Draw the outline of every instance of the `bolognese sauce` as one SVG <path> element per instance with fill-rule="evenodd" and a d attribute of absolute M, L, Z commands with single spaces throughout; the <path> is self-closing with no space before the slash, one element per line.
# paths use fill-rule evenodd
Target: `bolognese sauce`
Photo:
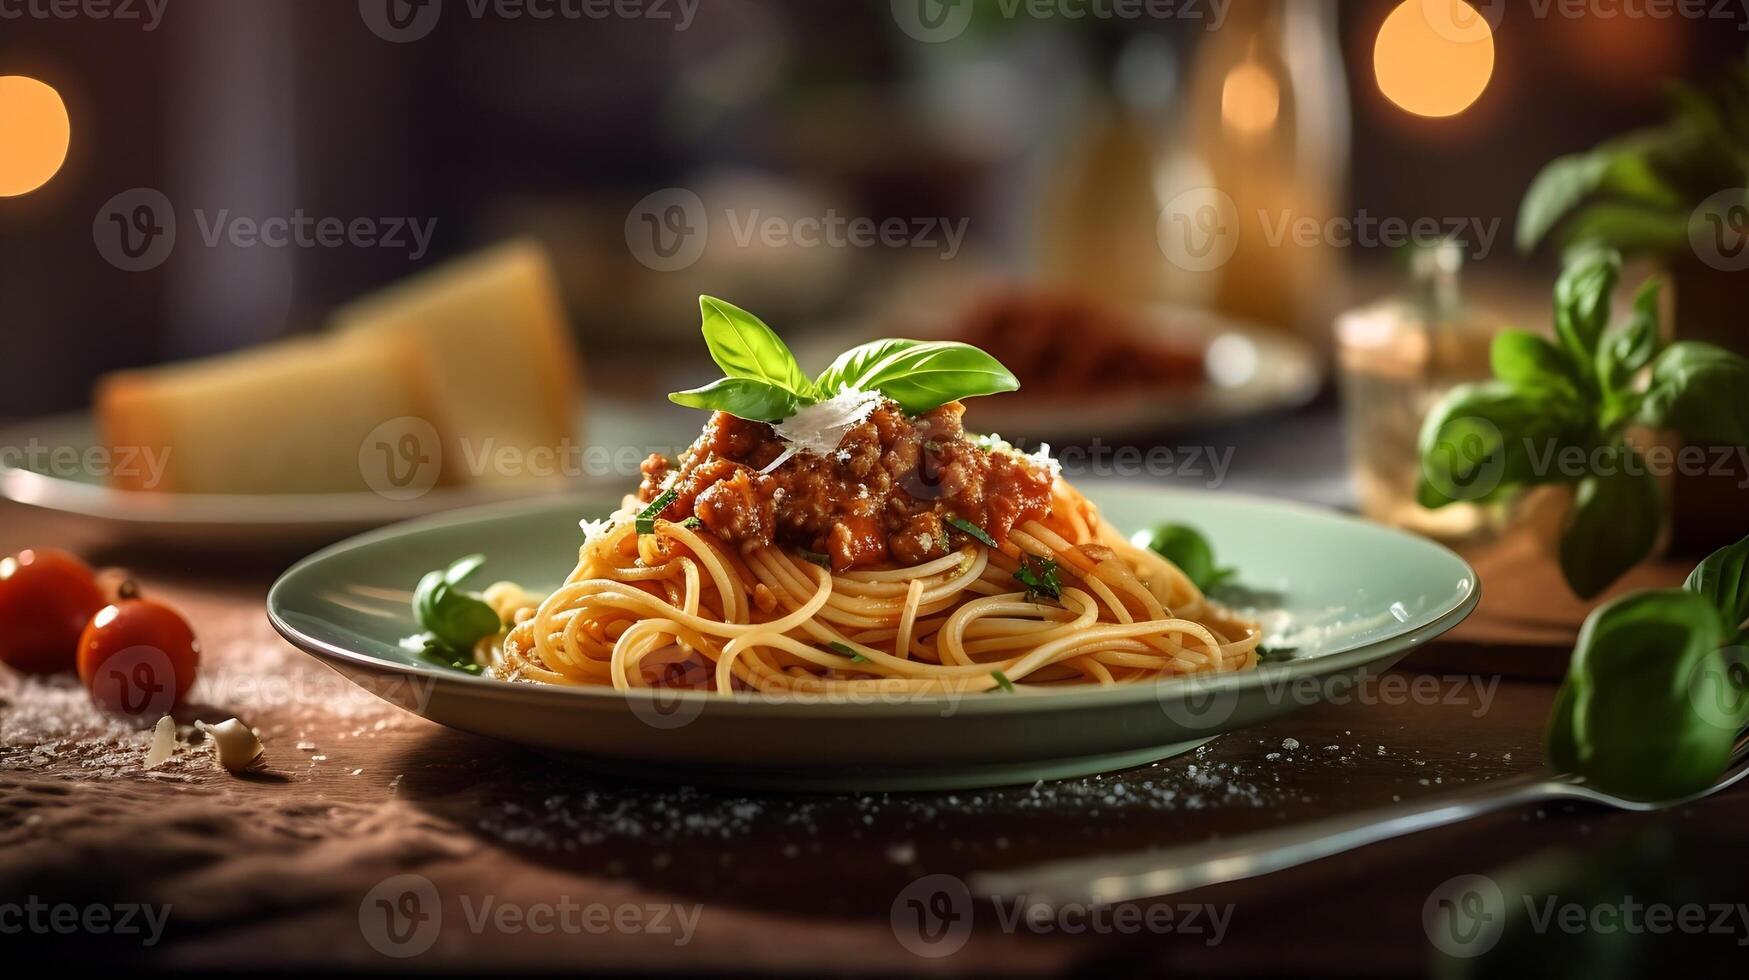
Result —
<path fill-rule="evenodd" d="M 660 516 L 676 522 L 694 516 L 712 533 L 732 544 L 785 545 L 827 556 L 834 571 L 890 562 L 911 565 L 943 556 L 973 536 L 949 520 L 956 517 L 1001 542 L 1016 524 L 1046 515 L 1054 475 L 1034 460 L 1013 452 L 983 448 L 968 438 L 962 427 L 963 404 L 955 401 L 916 416 L 907 416 L 894 402 L 884 401 L 863 421 L 850 428 L 832 453 L 796 452 L 780 460 L 791 448 L 768 425 L 714 412 L 699 439 L 680 455 L 677 471 L 667 458 L 654 453 L 643 463 L 639 499 L 649 503 L 671 488 L 677 494 Z"/>

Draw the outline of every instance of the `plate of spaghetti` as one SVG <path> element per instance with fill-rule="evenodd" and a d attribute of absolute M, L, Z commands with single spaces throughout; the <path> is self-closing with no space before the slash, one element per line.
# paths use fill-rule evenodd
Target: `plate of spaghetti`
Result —
<path fill-rule="evenodd" d="M 752 314 L 707 296 L 702 302 L 705 341 L 725 377 L 670 399 L 708 412 L 696 443 L 673 459 L 652 454 L 626 497 L 475 510 L 404 524 L 345 542 L 298 563 L 270 591 L 269 617 L 285 637 L 382 697 L 452 727 L 571 755 L 594 767 L 633 776 L 775 789 L 918 789 L 1008 784 L 1153 763 L 1226 732 L 1316 701 L 1461 621 L 1479 598 L 1474 572 L 1438 544 L 1370 524 L 1280 502 L 1116 483 L 1073 484 L 1050 459 L 965 428 L 966 400 L 1013 391 L 1018 382 L 994 357 L 961 342 L 887 339 L 848 350 L 816 376 L 804 373 L 778 335 Z"/>

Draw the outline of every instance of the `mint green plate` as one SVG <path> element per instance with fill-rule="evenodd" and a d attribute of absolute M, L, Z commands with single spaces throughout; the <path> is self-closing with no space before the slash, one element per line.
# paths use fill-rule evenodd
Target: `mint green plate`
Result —
<path fill-rule="evenodd" d="M 569 756 L 589 767 L 635 777 L 761 789 L 820 791 L 967 788 L 1064 778 L 1149 763 L 1186 750 L 1222 734 L 1337 695 L 1459 623 L 1480 599 L 1476 575 L 1458 556 L 1427 540 L 1360 520 L 1281 501 L 1092 481 L 1082 487 L 1113 523 L 1129 532 L 1164 520 L 1190 524 L 1209 536 L 1221 561 L 1237 568 L 1245 589 L 1221 597 L 1262 617 L 1272 657 L 1253 671 L 1134 685 L 927 698 L 775 700 L 761 695 L 727 698 L 703 692 L 630 691 L 504 683 L 425 664 L 398 644 L 416 631 L 408 606 L 412 587 L 423 573 L 472 552 L 489 555 L 483 576 L 545 589 L 563 580 L 580 544 L 579 518 L 603 516 L 613 505 L 601 499 L 474 509 L 392 526 L 339 544 L 298 563 L 275 583 L 268 597 L 269 618 L 282 635 L 378 696 L 446 726 Z"/>

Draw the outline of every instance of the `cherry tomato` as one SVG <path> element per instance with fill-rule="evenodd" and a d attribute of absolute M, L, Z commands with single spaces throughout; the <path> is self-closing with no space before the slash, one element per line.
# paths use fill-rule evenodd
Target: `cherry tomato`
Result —
<path fill-rule="evenodd" d="M 106 601 L 89 566 L 73 555 L 56 549 L 25 550 L 0 560 L 0 661 L 28 673 L 48 673 L 72 669 L 81 633 L 94 614 L 103 607 Z"/>
<path fill-rule="evenodd" d="M 144 599 L 124 599 L 101 609 L 91 618 L 78 643 L 77 672 L 95 701 L 110 711 L 149 720 L 170 712 L 185 697 L 195 678 L 199 661 L 199 643 L 189 625 L 178 613 L 161 603 Z"/>

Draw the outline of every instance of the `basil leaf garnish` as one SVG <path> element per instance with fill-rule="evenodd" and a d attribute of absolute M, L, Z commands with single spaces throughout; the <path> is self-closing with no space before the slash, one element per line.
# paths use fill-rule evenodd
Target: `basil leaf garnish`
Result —
<path fill-rule="evenodd" d="M 722 378 L 705 387 L 669 394 L 671 402 L 687 407 L 726 412 L 739 418 L 761 422 L 777 422 L 794 415 L 803 403 L 794 392 L 765 382 L 741 378 Z"/>
<path fill-rule="evenodd" d="M 1186 525 L 1169 523 L 1158 526 L 1144 538 L 1139 534 L 1134 543 L 1144 545 L 1178 567 L 1200 591 L 1205 593 L 1231 578 L 1234 572 L 1217 566 L 1212 546 L 1200 532 Z"/>
<path fill-rule="evenodd" d="M 502 631 L 503 625 L 496 612 L 477 595 L 460 588 L 461 583 L 484 563 L 484 555 L 470 555 L 453 563 L 445 569 L 431 572 L 423 576 L 415 591 L 412 603 L 415 620 L 437 646 L 457 655 L 468 654 L 479 640 Z"/>
<path fill-rule="evenodd" d="M 1017 390 L 1020 382 L 996 358 L 964 342 L 888 340 L 858 347 L 841 356 L 820 378 L 821 387 L 833 395 L 848 389 L 879 391 L 909 413 L 917 415 L 958 399 Z"/>
<path fill-rule="evenodd" d="M 725 301 L 709 296 L 701 296 L 702 332 L 713 359 L 729 378 L 756 381 L 790 393 L 800 399 L 816 399 L 819 391 L 804 374 L 791 351 L 776 333 L 759 318 Z"/>

